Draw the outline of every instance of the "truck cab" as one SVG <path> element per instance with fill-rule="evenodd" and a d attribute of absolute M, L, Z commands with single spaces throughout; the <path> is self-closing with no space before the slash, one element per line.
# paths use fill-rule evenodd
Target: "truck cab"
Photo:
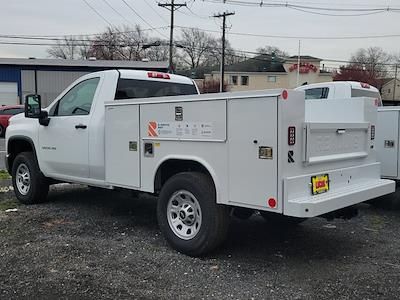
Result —
<path fill-rule="evenodd" d="M 354 81 L 335 81 L 333 82 L 327 82 L 304 85 L 297 88 L 295 90 L 305 91 L 305 96 L 307 100 L 314 99 L 348 99 L 358 97 L 368 97 L 373 98 L 377 100 L 379 106 L 382 106 L 382 101 L 381 96 L 378 89 L 368 84 Z"/>
<path fill-rule="evenodd" d="M 90 185 L 105 186 L 104 137 L 105 120 L 104 115 L 104 103 L 108 101 L 118 101 L 127 99 L 199 94 L 198 89 L 194 81 L 186 77 L 172 74 L 131 70 L 111 70 L 88 74 L 78 79 L 62 92 L 42 113 L 47 115 L 42 118 L 41 125 L 35 118 L 26 118 L 23 114 L 15 116 L 11 120 L 12 125 L 7 133 L 8 154 L 6 161 L 10 174 L 15 154 L 14 147 L 34 148 L 41 172 L 47 177 L 62 181 L 86 183 Z M 48 124 L 43 126 L 44 122 Z"/>

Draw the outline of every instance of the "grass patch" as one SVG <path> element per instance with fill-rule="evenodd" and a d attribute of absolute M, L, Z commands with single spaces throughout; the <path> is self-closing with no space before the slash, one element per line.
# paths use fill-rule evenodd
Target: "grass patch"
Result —
<path fill-rule="evenodd" d="M 0 211 L 4 211 L 8 209 L 16 208 L 20 205 L 18 201 L 15 199 L 8 199 L 0 201 Z"/>
<path fill-rule="evenodd" d="M 0 180 L 3 179 L 11 179 L 11 177 L 7 170 L 0 170 Z"/>

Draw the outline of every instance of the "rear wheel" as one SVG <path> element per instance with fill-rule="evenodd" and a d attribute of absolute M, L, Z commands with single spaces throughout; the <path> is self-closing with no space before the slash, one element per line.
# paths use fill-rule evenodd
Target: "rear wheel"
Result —
<path fill-rule="evenodd" d="M 21 203 L 26 204 L 33 204 L 41 202 L 45 200 L 47 196 L 49 188 L 49 185 L 47 180 L 40 170 L 38 166 L 37 161 L 35 157 L 32 152 L 23 152 L 18 154 L 13 163 L 12 170 L 12 181 L 14 189 L 15 194 L 17 198 Z"/>
<path fill-rule="evenodd" d="M 207 253 L 213 250 L 221 244 L 226 236 L 228 229 L 230 220 L 228 207 L 216 203 L 215 189 L 212 181 L 205 174 L 193 172 L 185 172 L 173 176 L 165 183 L 161 191 L 157 208 L 157 217 L 160 228 L 166 239 L 171 246 L 178 251 L 191 256 L 199 256 Z"/>
<path fill-rule="evenodd" d="M 308 219 L 306 218 L 300 218 L 282 215 L 283 214 L 274 213 L 272 212 L 260 211 L 260 214 L 264 219 L 267 223 L 280 225 L 285 226 L 294 226 L 299 224 Z"/>
<path fill-rule="evenodd" d="M 0 137 L 4 137 L 5 135 L 5 129 L 1 124 L 0 126 Z"/>

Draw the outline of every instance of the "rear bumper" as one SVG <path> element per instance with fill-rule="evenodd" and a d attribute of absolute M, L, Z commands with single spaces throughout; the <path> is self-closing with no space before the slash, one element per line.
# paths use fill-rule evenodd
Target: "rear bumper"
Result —
<path fill-rule="evenodd" d="M 358 167 L 335 170 L 326 173 L 330 174 L 331 189 L 325 193 L 313 196 L 310 190 L 307 194 L 299 193 L 299 185 L 303 185 L 304 192 L 304 184 L 309 181 L 313 174 L 299 177 L 286 178 L 284 181 L 284 207 L 283 212 L 285 215 L 305 218 L 318 216 L 324 214 L 378 197 L 395 191 L 395 181 L 379 178 L 379 163 Z"/>

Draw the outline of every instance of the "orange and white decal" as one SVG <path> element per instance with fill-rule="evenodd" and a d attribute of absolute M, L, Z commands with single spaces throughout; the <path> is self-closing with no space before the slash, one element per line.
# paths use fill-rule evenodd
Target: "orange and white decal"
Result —
<path fill-rule="evenodd" d="M 150 121 L 148 125 L 148 136 L 151 137 L 158 137 L 157 130 L 157 122 L 153 121 Z"/>

